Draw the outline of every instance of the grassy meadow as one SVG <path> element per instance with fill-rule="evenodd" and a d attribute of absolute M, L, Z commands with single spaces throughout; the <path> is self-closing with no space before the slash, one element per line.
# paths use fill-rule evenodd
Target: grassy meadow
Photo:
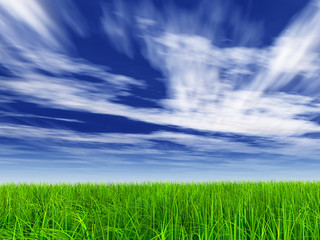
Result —
<path fill-rule="evenodd" d="M 161 182 L 95 184 L 91 183 L 75 184 L 0 184 L 0 239 L 117 239 L 173 239 L 228 239 L 232 240 L 253 239 L 279 239 L 283 240 L 292 239 L 300 240 L 307 239 L 320 239 L 320 182 L 271 182 L 215 182 L 187 183 Z"/>

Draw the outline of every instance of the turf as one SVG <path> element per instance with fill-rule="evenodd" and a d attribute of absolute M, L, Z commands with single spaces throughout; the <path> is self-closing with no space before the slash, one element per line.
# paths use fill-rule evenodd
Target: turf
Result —
<path fill-rule="evenodd" d="M 279 239 L 283 240 L 292 239 L 320 239 L 320 182 L 300 182 L 296 181 L 286 182 L 213 182 L 191 183 L 159 182 L 104 184 L 83 183 L 75 184 L 0 184 L 0 239 L 135 239 L 230 239 L 234 240 L 249 239 Z"/>

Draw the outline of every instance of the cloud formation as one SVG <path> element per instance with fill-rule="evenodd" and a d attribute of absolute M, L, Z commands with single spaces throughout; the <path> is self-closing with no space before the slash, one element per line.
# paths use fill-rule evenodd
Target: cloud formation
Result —
<path fill-rule="evenodd" d="M 261 48 L 253 47 L 259 36 L 258 25 L 244 20 L 237 8 L 230 9 L 228 4 L 217 1 L 208 8 L 209 1 L 204 3 L 195 11 L 183 11 L 170 6 L 159 13 L 153 5 L 145 2 L 129 14 L 125 4 L 115 4 L 114 17 L 115 21 L 110 28 L 121 28 L 124 33 L 117 37 L 117 43 L 121 42 L 128 47 L 127 41 L 133 38 L 125 22 L 130 22 L 131 29 L 136 28 L 139 33 L 136 40 L 143 46 L 145 55 L 155 68 L 160 69 L 166 77 L 168 92 L 168 98 L 163 100 L 164 109 L 171 110 L 176 119 L 184 119 L 184 127 L 213 131 L 231 132 L 254 135 L 298 135 L 304 132 L 319 131 L 319 125 L 304 118 L 297 117 L 306 114 L 318 114 L 318 105 L 312 105 L 315 95 L 309 95 L 310 91 L 318 92 L 319 57 L 317 36 L 320 32 L 313 26 L 320 14 L 317 2 L 313 2 L 304 9 L 273 44 L 269 47 Z M 233 46 L 229 47 L 218 39 L 223 37 L 224 29 L 230 15 L 232 24 L 229 35 L 233 34 Z M 109 10 L 109 15 L 102 20 L 105 24 L 113 12 Z M 208 11 L 213 11 L 209 18 L 203 21 L 203 15 L 209 15 Z M 112 35 L 107 31 L 108 36 L 112 39 Z M 296 85 L 297 77 L 301 81 Z M 287 91 L 282 90 L 287 85 Z M 197 127 L 194 122 L 199 123 Z M 122 23 L 117 24 L 117 20 Z"/>

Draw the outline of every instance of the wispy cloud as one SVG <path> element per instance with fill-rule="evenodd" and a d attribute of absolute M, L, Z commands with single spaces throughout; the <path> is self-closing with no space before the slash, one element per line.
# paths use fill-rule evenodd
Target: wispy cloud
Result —
<path fill-rule="evenodd" d="M 75 119 L 62 118 L 56 117 L 50 117 L 38 115 L 33 114 L 19 113 L 12 112 L 6 111 L 0 111 L 0 113 L 1 117 L 5 117 L 9 118 L 13 117 L 24 118 L 36 118 L 43 119 L 56 120 L 60 121 L 71 122 L 83 123 L 85 122 Z"/>
<path fill-rule="evenodd" d="M 131 107 L 110 101 L 118 92 L 107 89 L 130 84 L 143 86 L 142 82 L 125 76 L 111 74 L 96 66 L 82 60 L 72 59 L 60 54 L 45 51 L 35 52 L 25 50 L 24 56 L 27 60 L 24 73 L 20 74 L 21 79 L 11 79 L 3 78 L 2 89 L 22 94 L 29 101 L 39 104 L 51 105 L 64 109 L 74 109 L 91 112 L 124 116 L 132 119 L 166 125 L 170 125 L 201 130 L 227 132 L 254 135 L 295 135 L 319 130 L 319 126 L 305 118 L 297 118 L 300 115 L 320 112 L 317 105 L 310 106 L 313 98 L 276 91 L 271 94 L 261 92 L 261 83 L 256 87 L 252 87 L 259 82 L 262 74 L 266 72 L 271 74 L 273 70 L 267 64 L 266 59 L 272 61 L 272 49 L 260 49 L 243 46 L 239 47 L 223 48 L 214 45 L 214 41 L 208 38 L 220 29 L 214 29 L 206 35 L 197 32 L 195 27 L 187 28 L 180 28 L 184 23 L 180 21 L 189 16 L 194 18 L 195 26 L 199 25 L 201 14 L 197 13 L 181 13 L 181 19 L 171 16 L 164 22 L 163 15 L 146 15 L 145 7 L 150 10 L 151 5 L 147 4 L 140 12 L 136 9 L 136 29 L 140 28 L 141 36 L 140 40 L 146 49 L 146 56 L 154 66 L 160 69 L 167 77 L 168 98 L 163 100 L 163 109 L 148 109 Z M 75 73 L 86 74 L 108 81 L 110 85 L 95 85 L 88 82 L 84 83 L 72 78 L 54 78 L 35 72 L 36 67 L 54 74 L 71 74 Z M 308 24 L 302 29 L 294 26 L 305 20 L 306 14 L 302 14 L 293 24 L 291 28 L 300 30 L 307 35 Z M 116 17 L 125 18 L 124 12 L 124 5 L 119 4 L 115 12 Z M 211 20 L 214 27 L 219 28 L 220 18 L 215 17 Z M 254 28 L 252 24 L 240 21 L 240 24 L 247 24 L 248 29 Z M 15 60 L 13 65 L 18 63 L 17 69 L 22 65 L 22 61 Z M 256 71 L 250 70 L 250 65 L 254 65 L 260 70 Z M 250 30 L 253 40 L 255 38 L 254 30 Z M 224 15 L 225 10 L 219 9 L 220 14 Z M 123 36 L 123 41 L 128 40 L 127 36 Z M 319 9 L 314 9 L 316 15 Z M 310 14 L 306 17 L 314 18 Z M 312 27 L 310 35 L 314 32 Z M 224 69 L 234 69 L 229 71 Z M 244 28 L 236 25 L 235 27 Z"/>
<path fill-rule="evenodd" d="M 169 124 L 176 125 L 175 120 L 179 119 L 180 126 L 204 130 L 240 133 L 254 135 L 298 135 L 304 132 L 319 131 L 319 125 L 297 116 L 309 113 L 318 114 L 318 106 L 310 104 L 314 99 L 314 95 L 306 96 L 306 90 L 316 92 L 318 80 L 315 78 L 319 72 L 318 61 L 317 42 L 319 31 L 313 26 L 320 15 L 319 7 L 313 2 L 295 19 L 274 43 L 273 46 L 262 48 L 253 47 L 259 36 L 256 25 L 243 20 L 237 9 L 227 13 L 229 5 L 217 1 L 217 5 L 211 4 L 209 10 L 206 4 L 194 11 L 182 11 L 171 6 L 158 13 L 152 4 L 143 2 L 131 15 L 125 14 L 129 11 L 124 4 L 116 4 L 114 12 L 109 11 L 108 20 L 113 13 L 115 19 L 121 21 L 120 25 L 114 22 L 112 28 L 120 28 L 127 33 L 117 37 L 117 42 L 126 41 L 132 37 L 124 18 L 130 19 L 130 27 L 140 30 L 136 39 L 144 48 L 145 57 L 152 63 L 154 67 L 161 70 L 167 78 L 168 98 L 163 100 L 163 105 L 166 110 L 171 110 L 175 119 L 165 118 Z M 233 23 L 231 29 L 235 35 L 233 39 L 235 46 L 230 47 L 216 39 L 223 36 L 223 25 L 229 23 L 226 17 L 232 15 Z M 301 78 L 301 82 L 283 92 L 283 87 L 295 81 L 297 77 Z M 203 24 L 203 15 L 209 15 L 207 11 L 212 11 L 218 14 L 210 14 L 207 24 Z M 237 35 L 239 29 L 247 29 L 241 34 Z M 312 87 L 303 83 L 313 81 Z M 113 38 L 107 30 L 108 38 Z"/>
<path fill-rule="evenodd" d="M 213 153 L 212 161 L 217 157 L 214 154 L 219 153 L 226 154 L 245 154 L 249 155 L 264 154 L 270 159 L 272 155 L 287 156 L 293 157 L 292 161 L 301 158 L 316 159 L 320 153 L 320 149 L 317 147 L 320 143 L 320 139 L 314 139 L 298 137 L 276 137 L 257 139 L 252 138 L 251 141 L 243 140 L 226 136 L 205 136 L 182 133 L 163 131 L 159 131 L 148 134 L 108 133 L 81 133 L 76 131 L 65 129 L 53 129 L 13 124 L 2 124 L 0 127 L 0 137 L 7 138 L 11 138 L 23 140 L 27 138 L 29 142 L 43 145 L 47 150 L 64 151 L 71 156 L 78 157 L 82 155 L 89 156 L 104 154 L 124 155 L 129 154 L 138 156 L 142 154 L 146 156 L 163 156 L 172 160 L 176 159 L 191 160 L 195 158 L 210 161 L 210 157 Z M 167 144 L 168 148 L 159 148 L 158 141 L 162 144 Z M 173 143 L 179 146 L 175 151 L 172 147 Z M 13 149 L 12 154 L 18 154 Z M 189 159 L 188 155 L 192 156 Z"/>
<path fill-rule="evenodd" d="M 266 69 L 258 73 L 250 89 L 259 91 L 272 90 L 280 90 L 288 85 L 288 90 L 295 91 L 301 94 L 305 94 L 318 97 L 319 87 L 320 87 L 318 79 L 320 75 L 319 68 L 319 55 L 320 45 L 318 40 L 320 36 L 320 31 L 315 27 L 320 18 L 319 1 L 316 0 L 311 2 L 305 9 L 292 20 L 290 24 L 276 40 L 274 44 L 269 51 L 269 57 L 266 63 Z M 297 82 L 297 77 L 300 80 Z"/>
<path fill-rule="evenodd" d="M 68 25 L 77 33 L 84 36 L 86 26 L 78 11 L 76 6 L 69 0 L 58 3 L 60 4 L 47 2 L 36 0 L 31 0 L 27 2 L 22 0 L 11 0 L 13 1 L 0 0 L 0 12 L 1 16 L 0 24 L 2 35 L 2 39 L 17 49 L 28 47 L 32 49 L 43 48 L 49 47 L 50 49 L 59 50 L 65 50 L 64 45 L 68 44 L 68 39 L 63 24 Z"/>

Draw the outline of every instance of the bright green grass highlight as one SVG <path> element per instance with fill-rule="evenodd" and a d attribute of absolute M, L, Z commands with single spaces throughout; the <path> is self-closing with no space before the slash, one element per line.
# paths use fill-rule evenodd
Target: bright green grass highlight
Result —
<path fill-rule="evenodd" d="M 292 182 L 241 182 L 161 183 L 148 182 L 141 184 L 128 183 L 106 184 L 20 184 L 6 184 L 0 185 L 0 239 L 117 239 L 175 239 L 226 239 L 230 240 L 255 239 L 279 239 L 283 240 L 292 239 L 320 239 L 320 182 Z"/>

